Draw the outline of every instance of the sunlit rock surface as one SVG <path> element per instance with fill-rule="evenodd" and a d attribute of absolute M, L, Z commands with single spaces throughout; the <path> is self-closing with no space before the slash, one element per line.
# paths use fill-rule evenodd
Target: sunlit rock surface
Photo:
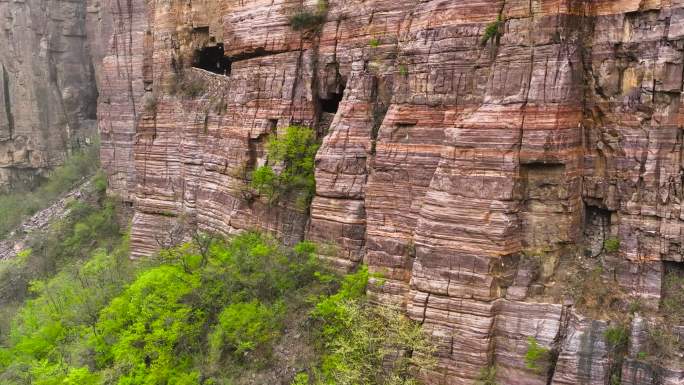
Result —
<path fill-rule="evenodd" d="M 681 350 L 668 359 L 654 360 L 641 354 L 650 325 L 658 321 L 664 276 L 683 274 L 682 153 L 682 75 L 684 71 L 684 2 L 676 0 L 459 0 L 329 1 L 324 24 L 308 31 L 294 31 L 288 17 L 304 8 L 319 10 L 317 1 L 264 0 L 116 2 L 110 0 L 89 9 L 93 16 L 104 10 L 103 23 L 88 24 L 91 42 L 99 87 L 98 124 L 102 137 L 102 162 L 109 175 L 112 193 L 120 194 L 135 210 L 131 237 L 134 256 L 145 256 L 192 229 L 228 234 L 249 229 L 269 230 L 290 244 L 304 238 L 320 242 L 320 255 L 338 270 L 349 270 L 363 262 L 385 277 L 370 289 L 375 301 L 401 305 L 432 334 L 438 346 L 438 367 L 422 372 L 427 384 L 473 384 L 487 367 L 495 367 L 498 384 L 608 384 L 617 373 L 629 385 L 684 384 Z M 248 189 L 249 172 L 263 162 L 266 139 L 293 123 L 316 127 L 322 142 L 316 162 L 316 195 L 309 210 L 288 199 L 271 206 Z M 604 333 L 621 321 L 627 325 L 630 342 L 617 361 Z M 7 110 L 20 117 L 18 105 L 0 111 L 0 146 L 28 146 L 10 137 Z M 536 371 L 525 360 L 531 338 L 549 351 L 548 362 Z M 39 55 L 40 37 L 14 49 L 21 55 Z M 2 12 L 29 3 L 0 2 Z M 603 247 L 606 240 L 620 240 L 613 251 Z M 18 63 L 3 64 L 8 74 L 15 73 Z M 89 71 L 73 71 L 70 76 L 94 77 Z M 0 165 L 7 164 L 7 151 L 0 149 Z M 48 157 L 31 151 L 40 166 Z M 581 285 L 590 276 L 599 284 Z M 75 13 L 86 9 L 74 3 Z"/>

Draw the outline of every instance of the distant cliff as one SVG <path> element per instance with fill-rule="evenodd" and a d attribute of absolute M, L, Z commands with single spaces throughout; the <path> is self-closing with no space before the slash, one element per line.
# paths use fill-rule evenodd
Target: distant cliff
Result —
<path fill-rule="evenodd" d="M 19 184 L 30 183 L 34 177 L 55 166 L 61 164 L 70 150 L 77 148 L 89 141 L 96 130 L 97 91 L 95 69 L 106 48 L 99 42 L 108 40 L 106 30 L 111 23 L 102 19 L 104 13 L 95 1 L 89 6 L 83 1 L 27 0 L 25 1 L 0 1 L 0 191 Z M 98 37 L 87 38 L 88 34 Z"/>
<path fill-rule="evenodd" d="M 501 385 L 544 384 L 684 384 L 682 307 L 676 308 L 683 289 L 683 144 L 684 2 L 675 0 L 377 0 L 367 1 L 213 0 L 175 1 L 109 0 L 101 16 L 106 22 L 89 24 L 91 46 L 107 47 L 101 63 L 94 54 L 99 88 L 98 123 L 102 139 L 102 159 L 112 190 L 135 207 L 131 239 L 134 256 L 150 255 L 174 229 L 185 226 L 226 234 L 252 228 L 273 232 L 289 243 L 305 237 L 325 245 L 321 256 L 340 269 L 350 269 L 363 261 L 386 278 L 372 294 L 377 301 L 401 304 L 411 317 L 422 322 L 438 343 L 439 368 L 424 375 L 428 384 L 472 384 L 489 376 Z M 272 204 L 249 189 L 250 172 L 265 161 L 267 139 L 293 123 L 315 127 L 322 142 L 316 161 L 316 194 L 310 208 L 286 199 Z M 62 61 L 24 59 L 23 64 L 39 66 L 24 82 L 35 81 L 42 68 L 53 68 L 39 85 L 56 92 L 54 101 L 69 100 L 68 83 L 78 96 L 92 95 L 92 74 L 79 48 Z M 8 103 L 0 115 L 0 135 L 15 136 L 63 130 L 66 125 L 20 125 L 21 117 L 37 118 Z M 17 57 L 57 51 L 41 35 L 31 33 L 29 41 L 11 37 Z M 76 98 L 62 114 L 71 127 L 93 116 L 86 98 Z M 17 87 L 20 64 L 5 64 L 3 88 Z M 84 39 L 80 28 L 57 39 L 62 52 Z M 34 168 L 48 165 L 49 156 L 33 151 Z M 72 16 L 82 19 L 82 5 L 61 2 L 59 6 L 73 5 Z M 29 3 L 0 3 L 0 10 L 29 7 Z M 39 101 L 34 97 L 5 92 L 12 100 Z"/>

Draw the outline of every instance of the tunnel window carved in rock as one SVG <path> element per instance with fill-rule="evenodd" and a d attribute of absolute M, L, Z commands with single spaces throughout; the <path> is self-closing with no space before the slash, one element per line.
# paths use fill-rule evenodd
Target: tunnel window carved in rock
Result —
<path fill-rule="evenodd" d="M 610 237 L 611 211 L 606 209 L 586 204 L 585 205 L 584 228 L 584 235 L 585 256 L 590 257 L 597 257 L 603 250 L 605 241 Z"/>
<path fill-rule="evenodd" d="M 343 89 L 338 93 L 332 93 L 328 94 L 326 98 L 319 98 L 319 102 L 321 107 L 322 112 L 327 113 L 334 114 L 338 112 L 340 102 L 342 101 L 343 95 Z"/>
<path fill-rule="evenodd" d="M 146 91 L 151 91 L 153 82 L 153 69 L 154 65 L 153 61 L 154 43 L 154 38 L 151 30 L 147 30 L 144 36 L 143 43 L 143 64 L 142 69 L 143 77 L 143 81 Z"/>
<path fill-rule="evenodd" d="M 327 92 L 325 96 L 318 98 L 318 104 L 320 113 L 317 126 L 317 131 L 319 135 L 323 135 L 327 134 L 342 101 L 346 84 L 340 81 L 339 75 L 337 76 L 337 80 L 325 88 L 336 90 L 333 92 Z"/>
<path fill-rule="evenodd" d="M 231 71 L 231 60 L 224 55 L 224 45 L 221 43 L 217 43 L 213 45 L 208 45 L 196 51 L 193 63 L 193 67 L 198 68 L 221 75 L 230 75 Z"/>
<path fill-rule="evenodd" d="M 396 122 L 391 133 L 390 142 L 407 142 L 409 139 L 411 130 L 414 129 L 417 124 L 417 121 L 410 122 Z"/>
<path fill-rule="evenodd" d="M 663 261 L 663 265 L 664 269 L 661 292 L 661 311 L 676 324 L 680 324 L 684 322 L 684 262 Z"/>
<path fill-rule="evenodd" d="M 533 248 L 547 248 L 566 240 L 570 221 L 569 215 L 565 211 L 563 203 L 567 194 L 565 190 L 565 166 L 561 164 L 538 163 L 521 164 L 521 177 L 524 189 L 524 203 L 521 213 L 521 219 L 525 246 Z"/>
<path fill-rule="evenodd" d="M 267 160 L 267 144 L 269 139 L 272 135 L 276 135 L 277 129 L 278 119 L 268 119 L 266 123 L 266 131 L 255 138 L 249 138 L 248 149 L 249 147 L 249 157 L 247 167 L 247 171 L 248 173 L 254 170 L 258 167 L 265 165 Z"/>

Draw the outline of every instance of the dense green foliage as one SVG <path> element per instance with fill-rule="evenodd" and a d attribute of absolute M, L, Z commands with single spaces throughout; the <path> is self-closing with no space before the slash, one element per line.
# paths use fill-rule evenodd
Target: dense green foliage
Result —
<path fill-rule="evenodd" d="M 365 298 L 365 291 L 369 276 L 367 269 L 362 268 L 358 272 L 345 277 L 338 292 L 330 296 L 322 298 L 316 305 L 313 316 L 322 321 L 321 335 L 324 345 L 324 353 L 322 357 L 320 378 L 315 384 L 336 385 L 378 384 L 393 385 L 419 384 L 414 375 L 414 368 L 429 368 L 434 365 L 433 357 L 433 347 L 418 324 L 411 321 L 396 309 L 387 307 L 370 305 Z M 392 363 L 391 368 L 382 367 L 388 360 Z"/>
<path fill-rule="evenodd" d="M 156 257 L 136 262 L 128 258 L 127 240 L 117 225 L 115 201 L 105 197 L 106 183 L 99 176 L 84 199 L 71 203 L 68 217 L 52 224 L 48 230 L 34 234 L 30 247 L 13 260 L 0 262 L 0 297 L 4 321 L 0 323 L 0 383 L 9 385 L 106 384 L 133 385 L 237 384 L 260 383 L 255 374 L 276 366 L 275 346 L 291 344 L 284 331 L 295 329 L 310 336 L 305 339 L 314 355 L 298 363 L 300 371 L 292 381 L 297 385 L 368 384 L 416 384 L 413 368 L 430 366 L 432 349 L 420 327 L 395 310 L 370 305 L 365 297 L 369 274 L 365 267 L 343 278 L 321 269 L 314 244 L 305 241 L 286 249 L 271 237 L 250 231 L 227 240 L 196 233 L 192 242 L 161 251 Z M 287 165 L 279 177 L 298 179 L 301 171 L 313 168 L 313 133 L 294 128 L 280 141 L 272 141 L 268 146 L 272 157 Z M 382 368 L 388 359 L 395 364 L 390 372 Z"/>
<path fill-rule="evenodd" d="M 215 366 L 250 351 L 267 351 L 266 346 L 280 331 L 277 319 L 282 311 L 280 302 L 290 290 L 294 291 L 314 280 L 312 245 L 304 243 L 292 250 L 282 249 L 273 239 L 250 232 L 229 242 L 214 241 L 206 251 L 191 244 L 166 252 L 160 259 L 143 264 L 130 262 L 123 251 L 98 251 L 89 262 L 64 269 L 51 279 L 33 282 L 32 290 L 36 297 L 25 304 L 14 321 L 11 334 L 0 354 L 0 382 L 10 384 L 105 383 L 128 384 L 198 384 L 211 378 L 212 370 L 208 363 L 198 359 L 211 349 Z M 78 376 L 78 381 L 69 383 L 71 377 Z M 223 383 L 223 379 L 215 378 L 216 383 Z"/>
<path fill-rule="evenodd" d="M 251 186 L 260 194 L 268 199 L 269 203 L 274 203 L 282 197 L 292 194 L 296 196 L 298 205 L 302 208 L 307 207 L 315 191 L 314 164 L 315 156 L 319 146 L 317 142 L 315 132 L 310 128 L 302 126 L 288 126 L 285 131 L 284 135 L 271 138 L 267 144 L 268 164 L 257 168 L 251 175 Z M 278 172 L 274 171 L 274 167 L 278 168 Z"/>
<path fill-rule="evenodd" d="M 0 306 L 5 306 L 13 302 L 20 302 L 26 297 L 31 281 L 53 275 L 57 271 L 57 267 L 66 265 L 89 256 L 95 249 L 102 248 L 110 250 L 114 248 L 121 235 L 115 218 L 116 202 L 104 197 L 105 183 L 101 175 L 93 180 L 91 190 L 84 193 L 90 197 L 87 201 L 75 201 L 68 204 L 68 213 L 64 218 L 52 223 L 46 230 L 38 230 L 31 234 L 28 247 L 15 259 L 0 262 Z M 0 336 L 4 325 L 0 321 Z"/>
<path fill-rule="evenodd" d="M 217 361 L 220 356 L 228 352 L 238 360 L 243 360 L 260 346 L 267 346 L 279 333 L 283 307 L 281 303 L 269 306 L 256 300 L 246 303 L 242 302 L 229 305 L 219 315 L 218 323 L 209 337 L 212 361 Z"/>
<path fill-rule="evenodd" d="M 74 154 L 67 159 L 64 165 L 54 169 L 47 179 L 38 183 L 38 187 L 31 191 L 22 189 L 17 190 L 9 194 L 0 194 L 0 236 L 7 234 L 29 216 L 46 207 L 63 194 L 72 189 L 79 183 L 96 172 L 99 166 L 98 157 L 99 146 L 91 146 L 85 150 Z"/>
<path fill-rule="evenodd" d="M 550 356 L 550 352 L 547 348 L 540 346 L 536 339 L 532 337 L 528 337 L 528 343 L 526 353 L 524 358 L 525 362 L 527 368 L 532 370 L 538 373 L 542 373 L 546 369 Z"/>
<path fill-rule="evenodd" d="M 282 338 L 287 313 L 295 308 L 310 312 L 311 332 L 318 337 L 321 361 L 312 360 L 294 380 L 299 384 L 414 384 L 411 368 L 415 365 L 427 365 L 432 350 L 419 326 L 394 310 L 370 306 L 364 298 L 369 272 L 364 268 L 340 281 L 337 276 L 320 270 L 313 243 L 303 242 L 291 249 L 282 247 L 272 238 L 256 233 L 246 233 L 227 241 L 206 237 L 196 237 L 196 241 L 160 253 L 158 258 L 137 263 L 128 259 L 125 240 L 116 248 L 99 248 L 87 262 L 75 257 L 52 278 L 34 281 L 30 284 L 32 296 L 19 310 L 0 350 L 0 383 L 11 385 L 28 384 L 234 384 L 248 371 L 270 366 L 272 347 Z M 72 240 L 89 232 L 74 224 L 71 236 L 65 237 L 66 250 L 77 244 Z M 382 372 L 382 362 L 390 356 L 396 363 L 391 373 Z M 89 214 L 75 224 L 92 223 L 94 216 Z M 97 213 L 103 215 L 109 210 L 105 204 Z M 18 260 L 30 257 L 25 252 Z"/>

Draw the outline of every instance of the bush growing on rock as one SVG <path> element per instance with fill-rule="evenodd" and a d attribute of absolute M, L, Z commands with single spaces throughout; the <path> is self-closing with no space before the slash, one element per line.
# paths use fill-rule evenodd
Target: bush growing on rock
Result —
<path fill-rule="evenodd" d="M 292 29 L 296 31 L 309 31 L 318 29 L 325 21 L 328 8 L 328 4 L 327 0 L 319 0 L 316 9 L 312 9 L 304 8 L 300 9 L 291 15 L 289 19 L 289 23 Z"/>
<path fill-rule="evenodd" d="M 365 266 L 357 272 L 345 277 L 339 291 L 335 294 L 324 298 L 317 303 L 312 315 L 322 323 L 321 336 L 324 343 L 324 353 L 321 364 L 321 380 L 315 383 L 322 385 L 390 384 L 395 385 L 419 384 L 414 375 L 415 368 L 429 369 L 435 365 L 433 357 L 434 347 L 420 325 L 410 320 L 397 309 L 384 306 L 372 306 L 365 298 L 365 292 L 370 276 Z M 389 362 L 390 369 L 383 365 Z"/>
<path fill-rule="evenodd" d="M 613 253 L 618 251 L 620 246 L 620 241 L 617 237 L 613 237 L 606 239 L 604 242 L 604 247 L 605 251 L 609 253 Z"/>
<path fill-rule="evenodd" d="M 51 384 L 254 384 L 261 371 L 279 372 L 283 355 L 301 354 L 301 350 L 288 350 L 292 344 L 307 345 L 312 354 L 298 364 L 295 384 L 338 385 L 363 383 L 370 385 L 416 385 L 415 366 L 430 368 L 433 348 L 420 326 L 395 309 L 372 306 L 365 297 L 369 274 L 365 267 L 343 278 L 323 269 L 316 256 L 316 245 L 303 241 L 291 249 L 280 245 L 274 238 L 255 232 L 247 232 L 227 240 L 208 236 L 194 236 L 193 241 L 161 252 L 157 258 L 135 261 L 128 259 L 125 236 L 118 247 L 99 248 L 87 262 L 77 258 L 62 266 L 57 275 L 30 283 L 32 298 L 20 306 L 10 331 L 0 337 L 0 383 L 10 385 Z M 65 250 L 90 237 L 100 238 L 97 228 L 108 238 L 115 218 L 95 212 L 84 216 L 78 221 L 85 226 L 68 225 Z M 277 154 L 292 147 L 273 148 Z M 392 361 L 392 370 L 387 372 L 384 365 Z M 294 330 L 305 339 L 287 334 Z M 91 247 L 108 243 L 95 242 Z"/>
<path fill-rule="evenodd" d="M 489 23 L 486 27 L 483 35 L 481 39 L 481 43 L 484 47 L 490 40 L 497 40 L 500 36 L 501 32 L 500 31 L 503 24 L 503 20 L 501 15 L 499 15 L 496 21 Z"/>
<path fill-rule="evenodd" d="M 312 128 L 294 125 L 286 128 L 284 135 L 271 138 L 267 144 L 268 164 L 258 168 L 252 173 L 251 186 L 260 194 L 266 197 L 271 205 L 284 196 L 291 194 L 296 194 L 298 207 L 303 208 L 307 207 L 315 191 L 315 180 L 314 176 L 315 166 L 315 156 L 319 146 L 316 140 L 316 135 Z M 274 171 L 274 167 L 280 168 L 279 172 Z"/>
<path fill-rule="evenodd" d="M 627 328 L 621 325 L 608 328 L 604 334 L 607 343 L 610 350 L 614 352 L 621 352 L 627 348 L 629 336 Z"/>
<path fill-rule="evenodd" d="M 195 98 L 201 96 L 205 91 L 207 86 L 204 79 L 189 70 L 182 70 L 179 74 L 175 74 L 170 78 L 167 91 L 172 95 L 183 96 L 189 98 Z"/>
<path fill-rule="evenodd" d="M 549 349 L 544 347 L 540 346 L 537 340 L 533 337 L 528 337 L 527 344 L 527 348 L 526 353 L 524 358 L 525 362 L 527 368 L 537 373 L 542 373 L 546 368 L 549 362 L 550 357 L 550 353 Z"/>

